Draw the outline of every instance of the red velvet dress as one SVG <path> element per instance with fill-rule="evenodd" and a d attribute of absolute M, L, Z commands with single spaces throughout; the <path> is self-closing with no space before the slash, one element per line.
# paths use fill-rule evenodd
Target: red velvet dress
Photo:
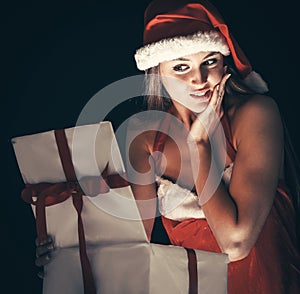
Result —
<path fill-rule="evenodd" d="M 273 206 L 256 243 L 246 258 L 238 261 L 229 263 L 228 268 L 228 293 L 231 294 L 284 294 L 296 294 L 300 293 L 300 257 L 298 249 L 296 233 L 296 219 L 295 210 L 289 193 L 283 182 L 279 182 L 277 191 Z M 214 236 L 206 220 L 204 219 L 188 219 L 181 222 L 172 220 L 162 216 L 162 221 L 170 240 L 173 245 L 214 252 L 221 252 Z M 228 120 L 223 116 L 222 123 L 227 140 L 227 152 L 234 161 L 235 152 L 231 144 L 231 135 Z M 154 151 L 163 151 L 164 141 L 166 136 L 162 133 L 157 134 L 154 146 Z"/>

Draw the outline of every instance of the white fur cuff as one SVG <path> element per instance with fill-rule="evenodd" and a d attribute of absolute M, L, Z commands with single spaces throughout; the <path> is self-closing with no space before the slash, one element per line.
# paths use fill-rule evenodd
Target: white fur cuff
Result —
<path fill-rule="evenodd" d="M 174 220 L 181 221 L 192 218 L 201 218 L 205 219 L 205 215 L 198 202 L 198 197 L 192 192 L 186 189 L 181 187 L 177 184 L 173 183 L 169 180 L 158 177 L 156 179 L 158 185 L 158 189 L 157 194 L 159 202 L 159 210 L 161 214 L 167 218 Z"/>

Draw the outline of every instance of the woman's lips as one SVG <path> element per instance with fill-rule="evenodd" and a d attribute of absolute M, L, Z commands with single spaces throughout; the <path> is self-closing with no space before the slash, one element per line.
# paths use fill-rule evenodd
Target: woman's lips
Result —
<path fill-rule="evenodd" d="M 204 100 L 208 100 L 210 97 L 210 90 L 199 90 L 192 92 L 190 95 L 192 98 Z"/>

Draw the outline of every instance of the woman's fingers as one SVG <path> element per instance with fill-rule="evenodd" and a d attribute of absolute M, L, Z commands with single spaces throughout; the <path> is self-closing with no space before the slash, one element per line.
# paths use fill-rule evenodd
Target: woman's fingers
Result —
<path fill-rule="evenodd" d="M 224 75 L 220 83 L 218 97 L 219 95 L 219 100 L 222 100 L 220 101 L 221 103 L 224 96 L 225 90 L 225 86 L 228 79 L 230 78 L 231 74 L 228 73 Z"/>
<path fill-rule="evenodd" d="M 47 264 L 51 261 L 51 253 L 54 249 L 54 243 L 52 238 L 50 237 L 52 236 L 48 236 L 46 240 L 42 242 L 38 242 L 38 240 L 36 240 L 36 258 L 35 262 L 36 266 L 41 267 Z"/>
<path fill-rule="evenodd" d="M 211 105 L 214 106 L 217 111 L 219 111 L 221 106 L 225 91 L 225 86 L 227 81 L 231 75 L 232 74 L 226 73 L 222 78 L 221 82 L 217 85 L 215 86 L 213 94 L 211 101 Z"/>
<path fill-rule="evenodd" d="M 36 251 L 36 257 L 38 257 L 45 254 L 46 253 L 53 250 L 54 248 L 54 247 L 53 243 L 47 243 L 39 246 L 37 246 Z"/>
<path fill-rule="evenodd" d="M 47 254 L 42 255 L 35 259 L 35 264 L 37 267 L 41 267 L 47 264 L 51 261 L 51 254 L 49 253 L 45 253 Z"/>

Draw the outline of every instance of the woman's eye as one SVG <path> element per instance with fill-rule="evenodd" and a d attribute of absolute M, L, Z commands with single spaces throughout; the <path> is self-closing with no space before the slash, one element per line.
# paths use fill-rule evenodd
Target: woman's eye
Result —
<path fill-rule="evenodd" d="M 173 67 L 174 72 L 175 71 L 182 72 L 190 68 L 189 67 L 189 66 L 184 64 L 180 64 Z"/>
<path fill-rule="evenodd" d="M 206 61 L 202 64 L 207 65 L 209 65 L 207 66 L 214 64 L 218 61 L 215 57 L 214 59 L 210 59 Z"/>

